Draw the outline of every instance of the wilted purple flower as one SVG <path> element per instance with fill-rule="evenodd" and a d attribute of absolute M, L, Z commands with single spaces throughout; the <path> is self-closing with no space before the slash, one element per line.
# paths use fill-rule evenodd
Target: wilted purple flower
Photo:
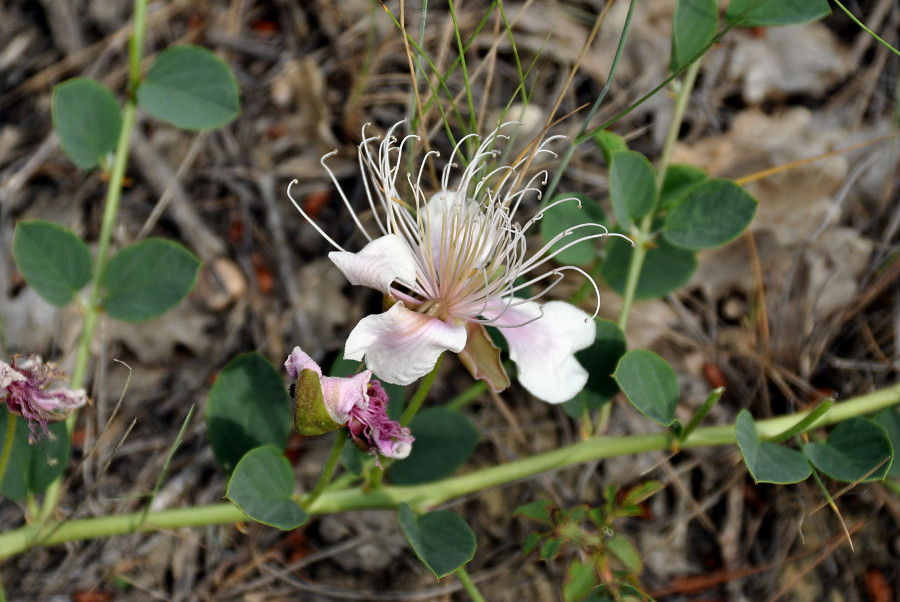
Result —
<path fill-rule="evenodd" d="M 386 457 L 401 459 L 409 455 L 413 439 L 409 430 L 387 416 L 388 397 L 380 382 L 371 379 L 372 373 L 370 369 L 351 377 L 324 377 L 318 364 L 296 346 L 284 364 L 289 374 L 297 382 L 294 396 L 295 424 L 301 433 L 310 435 L 319 434 L 345 426 L 349 428 L 352 437 L 359 446 L 373 453 L 379 453 Z M 308 380 L 302 378 L 305 370 L 315 374 L 315 378 Z M 321 413 L 323 405 L 327 416 Z"/>
<path fill-rule="evenodd" d="M 73 390 L 62 388 L 50 388 L 51 386 L 68 380 L 68 375 L 52 362 L 44 363 L 39 355 L 21 356 L 17 354 L 13 356 L 11 365 L 0 360 L 0 402 L 4 402 L 10 412 L 28 420 L 33 437 L 39 425 L 46 436 L 50 434 L 47 428 L 48 423 L 66 419 L 72 412 L 86 403 L 87 399 L 84 389 Z"/>

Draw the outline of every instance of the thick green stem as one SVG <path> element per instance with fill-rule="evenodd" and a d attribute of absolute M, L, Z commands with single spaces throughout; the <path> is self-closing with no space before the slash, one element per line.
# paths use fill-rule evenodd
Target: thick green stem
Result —
<path fill-rule="evenodd" d="M 623 333 L 626 329 L 631 307 L 648 248 L 651 241 L 650 232 L 655 212 L 655 208 L 642 219 L 638 232 L 634 236 L 634 247 L 628 273 L 618 324 Z M 657 190 L 661 189 L 667 171 L 682 122 L 685 110 L 698 73 L 701 61 L 699 59 L 690 65 L 687 71 L 676 101 L 670 125 L 657 169 Z"/>
<path fill-rule="evenodd" d="M 460 566 L 455 572 L 456 575 L 463 587 L 473 601 L 474 602 L 485 602 L 484 598 L 480 593 L 477 587 L 466 571 L 464 566 Z"/>
<path fill-rule="evenodd" d="M 0 484 L 2 484 L 6 469 L 11 453 L 15 437 L 16 415 L 7 411 L 7 424 L 6 435 L 1 453 L 0 454 Z"/>
<path fill-rule="evenodd" d="M 344 428 L 338 430 L 330 455 L 316 485 L 309 495 L 302 500 L 301 505 L 305 508 L 309 508 L 319 497 L 331 481 L 337 466 L 341 453 L 348 438 L 348 429 Z"/>
<path fill-rule="evenodd" d="M 362 489 L 326 491 L 307 509 L 313 514 L 325 514 L 357 509 L 396 508 L 402 501 L 418 512 L 426 511 L 450 500 L 490 488 L 532 477 L 543 472 L 610 457 L 667 450 L 671 448 L 671 436 L 667 433 L 645 435 L 601 437 L 581 441 L 572 445 L 519 460 L 431 483 L 416 486 L 398 487 L 388 486 L 370 491 Z M 0 536 L 0 558 L 11 557 L 34 545 L 47 546 L 72 541 L 132 533 L 241 522 L 248 518 L 232 503 L 207 506 L 151 512 L 142 523 L 143 512 L 47 524 L 42 532 L 40 524 L 24 526 Z M 900 403 L 900 384 L 889 388 L 836 404 L 815 423 L 816 428 L 840 422 L 852 417 L 866 415 Z M 734 424 L 699 428 L 681 443 L 681 449 L 735 444 Z M 808 413 L 799 413 L 759 421 L 755 424 L 761 437 L 766 438 L 783 432 L 804 418 Z"/>

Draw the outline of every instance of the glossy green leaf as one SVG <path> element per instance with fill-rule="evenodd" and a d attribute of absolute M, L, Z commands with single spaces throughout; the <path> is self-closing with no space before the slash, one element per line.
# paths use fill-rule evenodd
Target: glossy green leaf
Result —
<path fill-rule="evenodd" d="M 80 168 L 89 169 L 98 165 L 103 157 L 115 150 L 122 126 L 121 108 L 110 90 L 98 82 L 88 78 L 74 78 L 57 85 L 53 91 L 51 112 L 54 129 L 67 156 Z"/>
<path fill-rule="evenodd" d="M 607 130 L 602 130 L 593 135 L 594 140 L 600 149 L 604 157 L 607 166 L 612 165 L 612 156 L 615 152 L 628 150 L 627 144 L 623 138 L 617 134 Z"/>
<path fill-rule="evenodd" d="M 672 72 L 676 72 L 686 65 L 706 47 L 713 39 L 717 31 L 718 19 L 718 8 L 716 0 L 678 0 L 673 21 L 673 28 L 670 63 L 669 68 Z"/>
<path fill-rule="evenodd" d="M 16 264 L 26 281 L 43 299 L 56 306 L 63 306 L 70 302 L 75 294 L 90 281 L 92 268 L 90 252 L 84 242 L 68 229 L 56 223 L 36 220 L 19 222 L 16 226 L 13 244 L 13 252 Z"/>
<path fill-rule="evenodd" d="M 736 441 L 750 473 L 756 482 L 787 484 L 800 482 L 808 478 L 813 470 L 802 453 L 797 450 L 780 445 L 760 440 L 754 421 L 749 411 L 743 409 L 738 415 L 735 423 Z"/>
<path fill-rule="evenodd" d="M 588 381 L 582 391 L 571 400 L 562 404 L 565 411 L 574 418 L 580 418 L 584 410 L 596 409 L 608 402 L 619 392 L 619 387 L 612 375 L 619 361 L 626 351 L 627 347 L 624 335 L 615 322 L 599 318 L 595 319 L 596 335 L 594 342 L 591 346 L 574 354 L 576 359 L 589 373 Z"/>
<path fill-rule="evenodd" d="M 826 0 L 731 0 L 727 9 L 726 18 L 729 23 L 747 27 L 762 26 L 762 27 L 805 23 L 821 19 L 832 13 Z"/>
<path fill-rule="evenodd" d="M 137 99 L 140 106 L 150 114 L 177 127 L 188 130 L 214 129 L 223 126 L 236 117 L 240 108 L 240 102 L 236 79 L 228 66 L 213 53 L 201 47 L 189 45 L 182 45 L 168 48 L 159 53 L 138 90 Z"/>
<path fill-rule="evenodd" d="M 435 481 L 450 476 L 469 459 L 477 444 L 479 437 L 478 431 L 469 419 L 460 412 L 443 408 L 428 408 L 419 412 L 409 425 L 412 433 L 415 438 L 410 455 L 405 459 L 396 462 L 389 467 L 389 476 L 393 482 L 400 485 L 410 485 Z"/>
<path fill-rule="evenodd" d="M 635 294 L 635 300 L 659 298 L 676 290 L 688 282 L 697 265 L 695 252 L 674 246 L 663 239 L 659 239 L 647 251 Z M 602 270 L 602 276 L 612 289 L 621 295 L 624 291 L 627 280 L 629 265 L 633 251 L 631 244 L 620 238 L 610 238 L 605 245 L 606 256 Z"/>
<path fill-rule="evenodd" d="M 803 452 L 817 469 L 838 481 L 853 482 L 860 480 L 870 481 L 883 479 L 890 469 L 893 450 L 888 434 L 884 428 L 867 418 L 855 417 L 841 422 L 831 432 L 824 443 L 814 442 L 807 443 L 803 448 Z"/>
<path fill-rule="evenodd" d="M 401 503 L 398 509 L 398 519 L 401 527 L 415 553 L 437 578 L 449 575 L 472 559 L 476 548 L 476 537 L 463 518 L 453 512 L 445 511 L 435 511 L 416 516 L 407 504 Z"/>
<path fill-rule="evenodd" d="M 610 170 L 610 193 L 612 200 L 614 213 L 618 223 L 621 227 L 628 228 L 632 222 L 643 217 L 652 211 L 656 205 L 658 193 L 656 186 L 656 177 L 655 170 L 646 157 L 637 152 L 629 151 L 620 151 L 613 154 Z"/>
<path fill-rule="evenodd" d="M 284 530 L 297 528 L 306 522 L 309 516 L 293 498 L 295 480 L 290 464 L 279 448 L 272 446 L 262 446 L 249 451 L 239 462 L 229 480 L 225 496 L 230 500 L 250 518 L 258 522 Z"/>
<path fill-rule="evenodd" d="M 544 207 L 564 199 L 578 199 L 561 203 L 551 208 L 543 214 L 540 223 L 540 233 L 545 245 L 555 237 L 567 231 L 572 232 L 554 244 L 548 254 L 555 252 L 568 246 L 554 258 L 557 263 L 569 265 L 587 265 L 597 259 L 599 239 L 586 240 L 575 244 L 571 243 L 585 236 L 603 233 L 603 229 L 585 224 L 607 225 L 607 216 L 596 201 L 585 195 L 578 193 L 567 193 L 556 196 L 551 202 L 543 204 Z"/>
<path fill-rule="evenodd" d="M 673 369 L 662 357 L 648 350 L 638 349 L 627 352 L 619 362 L 614 374 L 615 379 L 628 399 L 638 410 L 649 418 L 665 426 L 675 423 L 675 411 L 680 395 L 677 378 Z"/>
<path fill-rule="evenodd" d="M 660 194 L 658 209 L 666 209 L 682 200 L 690 190 L 698 184 L 708 179 L 708 174 L 700 168 L 686 164 L 672 164 L 667 170 Z"/>
<path fill-rule="evenodd" d="M 209 440 L 217 461 L 227 470 L 232 470 L 240 459 L 250 450 L 260 446 L 271 445 L 279 449 L 285 449 L 292 423 L 289 397 L 281 375 L 264 357 L 255 352 L 242 355 L 234 359 L 222 370 L 210 391 L 206 415 Z"/>
<path fill-rule="evenodd" d="M 196 282 L 201 262 L 183 246 L 171 241 L 152 238 L 129 246 L 116 253 L 110 260 L 104 282 L 106 296 L 104 302 L 105 311 L 112 317 L 127 322 L 139 322 L 160 316 L 177 305 L 191 290 Z"/>
<path fill-rule="evenodd" d="M 705 181 L 691 189 L 683 200 L 671 208 L 666 217 L 663 232 L 665 239 L 676 246 L 691 250 L 714 248 L 730 242 L 743 232 L 749 225 L 756 213 L 758 204 L 756 199 L 733 181 L 722 179 L 715 179 Z"/>
<path fill-rule="evenodd" d="M 15 416 L 16 421 L 13 445 L 0 488 L 0 492 L 7 497 L 16 501 L 24 499 L 27 495 L 42 493 L 66 468 L 70 453 L 70 441 L 65 422 L 56 422 L 48 425 L 50 434 L 49 438 L 43 433 L 39 425 L 33 434 L 26 418 Z M 0 450 L 5 442 L 8 423 L 12 416 L 3 405 L 0 409 Z M 32 443 L 28 443 L 32 438 L 36 440 Z"/>
<path fill-rule="evenodd" d="M 900 408 L 896 407 L 886 408 L 876 414 L 873 418 L 876 424 L 884 428 L 891 442 L 894 453 L 893 460 L 887 476 L 893 478 L 900 478 L 900 462 L 896 457 L 897 453 L 900 448 Z"/>

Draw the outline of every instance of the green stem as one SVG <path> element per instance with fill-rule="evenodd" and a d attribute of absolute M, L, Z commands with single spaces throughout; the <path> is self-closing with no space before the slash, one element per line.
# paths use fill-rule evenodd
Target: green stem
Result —
<path fill-rule="evenodd" d="M 830 409 L 834 403 L 834 398 L 827 398 L 820 403 L 808 413 L 803 418 L 783 432 L 769 438 L 768 441 L 775 443 L 782 443 L 786 440 L 810 429 L 816 421 Z"/>
<path fill-rule="evenodd" d="M 401 487 L 388 486 L 372 491 L 357 489 L 324 492 L 308 509 L 311 514 L 324 514 L 357 509 L 394 508 L 402 502 L 410 505 L 414 511 L 426 511 L 448 501 L 486 489 L 528 478 L 547 471 L 610 457 L 666 450 L 670 449 L 671 442 L 669 433 L 643 435 L 598 437 L 515 461 L 427 484 Z M 52 523 L 42 539 L 40 525 L 27 525 L 0 535 L 0 558 L 12 557 L 33 545 L 47 546 L 72 541 L 132 533 L 241 522 L 248 518 L 233 504 L 213 505 L 151 512 L 142 523 L 143 512 Z M 816 428 L 840 422 L 852 417 L 866 415 L 900 403 L 900 384 L 836 404 L 815 424 Z M 681 443 L 681 449 L 735 444 L 734 424 L 699 428 Z M 763 420 L 756 423 L 759 434 L 764 438 L 783 432 L 809 413 L 805 412 Z"/>
<path fill-rule="evenodd" d="M 453 410 L 459 410 L 466 405 L 477 398 L 488 390 L 488 385 L 482 380 L 478 380 L 467 389 L 463 391 L 446 403 L 445 408 Z"/>
<path fill-rule="evenodd" d="M 408 426 L 411 421 L 420 408 L 424 401 L 435 379 L 443 357 L 443 354 L 438 358 L 432 371 L 425 376 L 409 404 L 401 416 L 399 421 L 402 426 Z"/>
<path fill-rule="evenodd" d="M 642 219 L 638 232 L 634 237 L 634 247 L 629 268 L 618 324 L 623 333 L 626 329 L 630 311 L 635 294 L 638 282 L 651 238 L 650 233 L 655 212 L 655 208 Z M 657 169 L 657 190 L 661 190 L 683 119 L 685 110 L 699 70 L 701 60 L 697 59 L 687 70 L 674 109 L 670 125 Z"/>
<path fill-rule="evenodd" d="M 329 457 L 316 485 L 309 495 L 302 500 L 301 506 L 308 509 L 319 497 L 331 481 L 337 466 L 338 461 L 348 437 L 348 429 L 342 427 L 338 431 Z"/>
<path fill-rule="evenodd" d="M 616 52 L 614 56 L 606 82 L 584 120 L 575 139 L 570 144 L 560 162 L 549 185 L 543 193 L 543 197 L 549 202 L 553 200 L 553 195 L 560 180 L 577 147 L 584 141 L 583 137 L 591 120 L 592 120 L 613 83 L 618 65 L 624 49 L 625 42 L 627 38 L 637 0 L 631 0 Z"/>
<path fill-rule="evenodd" d="M 876 40 L 892 52 L 900 56 L 900 51 L 892 46 L 876 34 L 858 19 L 838 0 L 834 0 L 835 4 L 842 10 L 861 28 Z"/>
<path fill-rule="evenodd" d="M 688 437 L 698 426 L 712 408 L 718 401 L 724 393 L 725 387 L 719 387 L 712 391 L 704 403 L 684 428 L 679 439 L 682 440 Z"/>
<path fill-rule="evenodd" d="M 93 267 L 91 284 L 70 384 L 73 389 L 82 388 L 85 383 L 92 339 L 102 309 L 100 304 L 103 282 L 109 257 L 113 228 L 115 224 L 122 193 L 122 187 L 130 149 L 130 141 L 136 115 L 135 91 L 140 81 L 140 61 L 143 50 L 147 0 L 134 0 L 134 31 L 129 46 L 130 63 L 129 96 L 125 103 L 122 118 L 122 123 L 109 181 L 95 262 Z M 42 524 L 56 508 L 62 492 L 62 474 L 48 486 L 37 522 Z M 77 411 L 66 420 L 68 432 L 72 435 L 77 419 Z"/>
<path fill-rule="evenodd" d="M 454 572 L 465 590 L 474 602 L 485 602 L 485 600 L 468 574 L 464 566 L 461 566 Z"/>
<path fill-rule="evenodd" d="M 0 484 L 2 484 L 3 480 L 15 437 L 16 415 L 4 409 L 7 413 L 7 424 L 6 435 L 1 453 L 0 454 Z"/>

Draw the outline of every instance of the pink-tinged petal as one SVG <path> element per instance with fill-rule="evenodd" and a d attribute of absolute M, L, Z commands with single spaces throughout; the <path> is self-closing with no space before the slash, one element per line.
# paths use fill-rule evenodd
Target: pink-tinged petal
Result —
<path fill-rule="evenodd" d="M 368 368 L 380 379 L 394 384 L 407 385 L 430 372 L 441 354 L 447 350 L 457 353 L 464 348 L 466 341 L 466 330 L 464 326 L 454 326 L 432 317 L 409 310 L 401 303 L 397 303 L 383 314 L 371 315 L 361 320 L 350 334 L 346 342 L 344 357 L 351 360 L 365 360 Z"/>
<path fill-rule="evenodd" d="M 322 377 L 322 371 L 318 364 L 308 355 L 297 346 L 293 350 L 285 362 L 285 368 L 292 379 L 296 380 L 302 370 L 307 369 L 313 370 L 320 377 Z"/>
<path fill-rule="evenodd" d="M 386 295 L 390 295 L 390 286 L 395 281 L 399 281 L 408 286 L 415 283 L 416 275 L 416 263 L 414 255 L 405 242 L 396 235 L 390 234 L 373 240 L 357 253 L 338 251 L 329 253 L 329 258 L 341 271 L 351 284 L 366 286 L 380 291 Z"/>
<path fill-rule="evenodd" d="M 357 406 L 351 411 L 348 427 L 355 441 L 365 447 L 373 454 L 378 453 L 386 457 L 397 459 L 403 459 L 409 455 L 414 437 L 412 437 L 409 429 L 401 426 L 399 422 L 391 420 L 387 415 L 388 397 L 382 386 L 376 379 L 369 383 L 368 396 L 368 403 L 367 407 Z"/>
<path fill-rule="evenodd" d="M 369 369 L 359 374 L 348 378 L 336 377 L 324 377 L 320 379 L 323 394 L 323 398 L 327 412 L 334 421 L 340 424 L 347 424 L 350 419 L 351 411 L 356 406 L 366 407 L 368 403 L 368 388 L 372 373 Z"/>
<path fill-rule="evenodd" d="M 595 339 L 596 328 L 593 320 L 583 311 L 566 302 L 553 301 L 542 305 L 531 302 L 512 307 L 500 316 L 496 323 L 507 340 L 510 348 L 510 357 L 517 365 L 518 380 L 530 393 L 549 403 L 561 403 L 570 399 L 582 390 L 588 379 L 588 372 L 575 360 L 574 353 L 591 345 Z M 487 317 L 496 317 L 499 311 L 486 312 Z M 515 327 L 504 328 L 507 324 Z"/>
<path fill-rule="evenodd" d="M 0 400 L 4 399 L 5 390 L 12 382 L 25 381 L 27 378 L 17 371 L 10 365 L 0 360 Z"/>

